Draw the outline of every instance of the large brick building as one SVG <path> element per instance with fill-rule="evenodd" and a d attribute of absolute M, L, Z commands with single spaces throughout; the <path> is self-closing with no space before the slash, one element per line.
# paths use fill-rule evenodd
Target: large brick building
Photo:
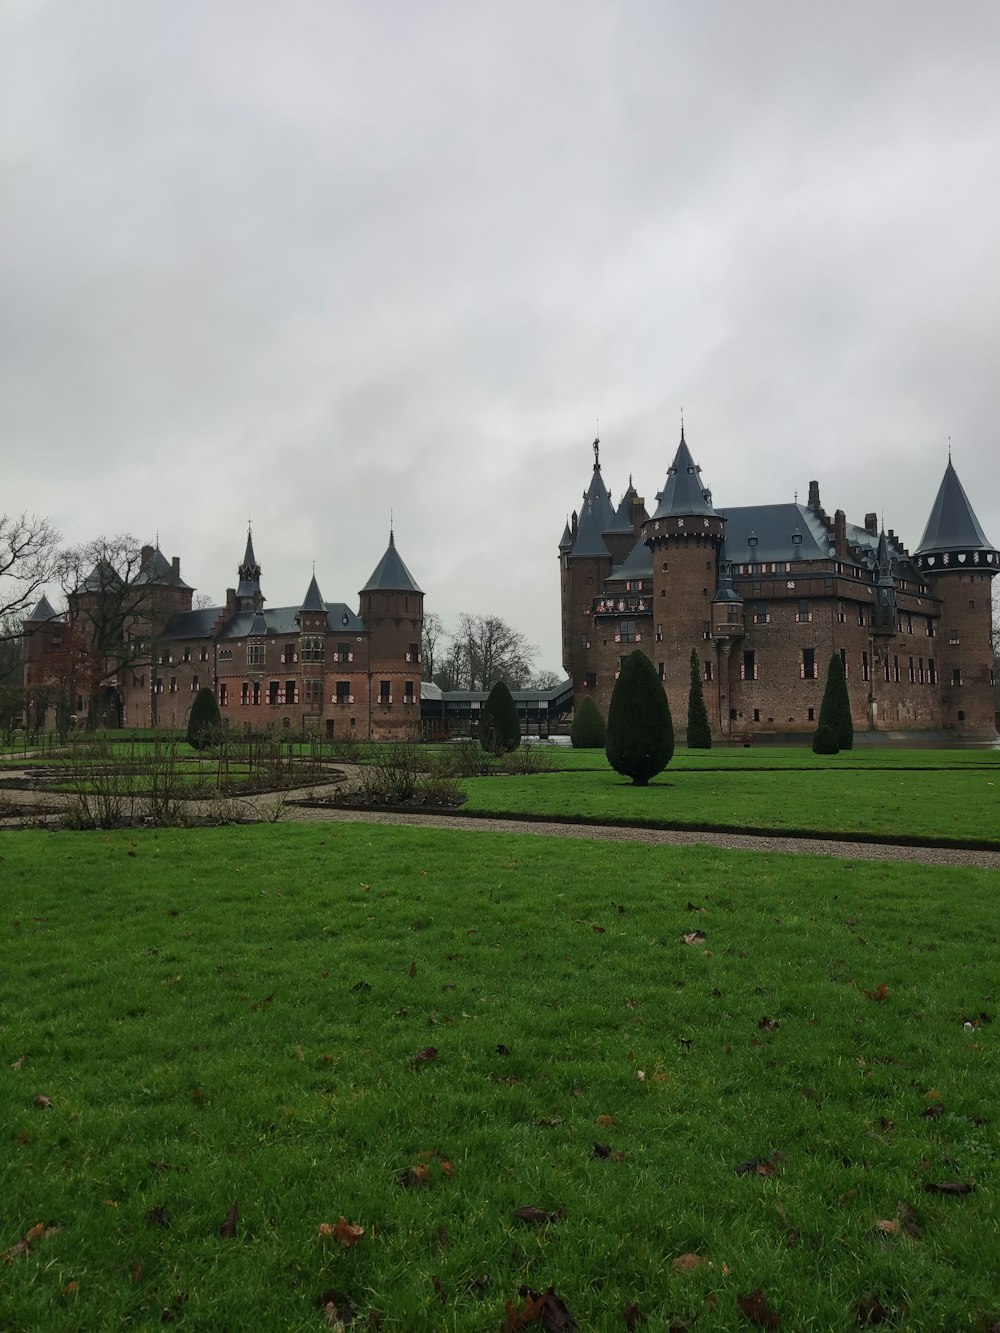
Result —
<path fill-rule="evenodd" d="M 949 458 L 923 537 L 911 556 L 892 530 L 882 532 L 873 512 L 857 527 L 838 508 L 831 519 L 821 503 L 818 482 L 810 481 L 808 502 L 716 508 L 681 430 L 680 442 L 652 515 L 631 483 L 616 509 L 602 476 L 598 448 L 582 507 L 566 525 L 560 544 L 563 662 L 578 700 L 589 693 L 605 715 L 622 660 L 638 647 L 657 665 L 680 734 L 686 720 L 691 650 L 696 650 L 714 734 L 735 737 L 814 730 L 830 656 L 839 652 L 845 664 L 855 728 L 877 731 L 946 731 L 967 739 L 996 737 L 993 685 L 991 580 L 1000 570 L 1000 556 L 984 534 Z"/>
<path fill-rule="evenodd" d="M 260 569 L 249 533 L 236 587 L 228 590 L 224 606 L 192 609 L 193 590 L 181 577 L 178 557 L 169 563 L 157 547 L 143 547 L 136 576 L 124 584 L 119 570 L 101 561 L 69 596 L 68 613 L 60 617 L 44 597 L 25 622 L 25 685 L 58 685 L 71 690 L 70 706 L 82 713 L 92 706 L 85 659 L 103 615 L 123 622 L 112 652 L 88 672 L 94 685 L 94 718 L 105 725 L 184 727 L 194 696 L 204 685 L 214 688 L 223 719 L 240 727 L 314 729 L 327 736 L 386 737 L 410 734 L 419 726 L 423 594 L 400 556 L 391 532 L 387 549 L 361 591 L 358 609 L 323 599 L 314 572 L 300 606 L 266 608 Z"/>

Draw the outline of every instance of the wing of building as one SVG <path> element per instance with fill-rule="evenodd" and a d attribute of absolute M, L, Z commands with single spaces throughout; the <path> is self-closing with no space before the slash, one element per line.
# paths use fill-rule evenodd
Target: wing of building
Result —
<path fill-rule="evenodd" d="M 563 660 L 577 700 L 589 693 L 605 714 L 623 658 L 639 647 L 655 663 L 676 720 L 686 716 L 692 648 L 698 653 L 713 732 L 722 737 L 814 731 L 830 657 L 839 653 L 845 665 L 855 728 L 879 731 L 945 731 L 970 739 L 996 737 L 991 581 L 1000 568 L 1000 556 L 983 531 L 950 458 L 924 534 L 912 556 L 891 529 L 881 532 L 874 512 L 855 525 L 838 508 L 831 518 L 821 503 L 818 482 L 810 482 L 807 503 L 717 506 L 687 445 L 684 430 L 651 516 L 631 482 L 616 510 L 602 476 L 598 450 L 581 508 L 568 520 L 559 543 Z"/>
<path fill-rule="evenodd" d="M 70 706 L 103 726 L 184 727 L 195 694 L 204 686 L 214 688 L 223 719 L 239 727 L 313 729 L 328 737 L 391 737 L 412 734 L 420 720 L 423 593 L 402 560 L 391 531 L 387 547 L 354 606 L 324 600 L 314 572 L 299 606 L 266 607 L 259 565 L 249 533 L 235 588 L 228 589 L 224 606 L 192 609 L 193 589 L 181 579 L 178 558 L 169 563 L 158 548 L 143 548 L 139 571 L 126 587 L 114 568 L 97 566 L 70 597 L 67 613 L 58 617 L 44 597 L 25 622 L 25 683 L 41 698 L 48 687 L 70 691 Z M 108 608 L 113 605 L 119 617 L 118 631 L 94 662 L 93 643 L 107 630 Z"/>

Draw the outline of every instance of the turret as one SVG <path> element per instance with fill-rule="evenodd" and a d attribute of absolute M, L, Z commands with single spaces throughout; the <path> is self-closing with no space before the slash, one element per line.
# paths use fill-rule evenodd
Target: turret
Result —
<path fill-rule="evenodd" d="M 996 737 L 992 682 L 993 656 L 991 637 L 992 625 L 991 580 L 1000 570 L 1000 554 L 985 535 L 954 468 L 950 457 L 922 538 L 914 554 L 914 562 L 942 604 L 939 650 L 944 725 L 966 736 Z"/>
<path fill-rule="evenodd" d="M 725 533 L 726 519 L 712 507 L 710 491 L 703 485 L 700 472 L 690 452 L 682 425 L 680 441 L 652 517 L 643 524 L 642 535 L 653 554 L 653 616 L 656 632 L 655 659 L 660 666 L 674 718 L 686 715 L 690 651 L 712 635 L 713 596 L 719 584 L 718 560 Z"/>
<path fill-rule="evenodd" d="M 880 533 L 876 559 L 876 582 L 875 603 L 872 616 L 871 632 L 875 636 L 893 637 L 897 632 L 898 616 L 895 580 L 892 573 L 891 556 L 885 530 Z"/>
<path fill-rule="evenodd" d="M 261 568 L 254 554 L 251 531 L 248 526 L 246 549 L 243 560 L 238 567 L 239 582 L 236 591 L 236 607 L 239 612 L 255 612 L 262 611 L 265 599 L 260 587 Z"/>
<path fill-rule="evenodd" d="M 570 532 L 572 548 L 560 551 L 563 621 L 563 665 L 577 690 L 582 687 L 592 671 L 593 602 L 602 592 L 604 583 L 614 565 L 624 558 L 633 542 L 626 537 L 610 537 L 612 545 L 618 544 L 620 548 L 617 561 L 605 536 L 614 527 L 616 513 L 602 475 L 599 453 L 600 441 L 596 438 L 593 443 L 594 460 L 592 472 L 579 515 L 574 511 Z"/>

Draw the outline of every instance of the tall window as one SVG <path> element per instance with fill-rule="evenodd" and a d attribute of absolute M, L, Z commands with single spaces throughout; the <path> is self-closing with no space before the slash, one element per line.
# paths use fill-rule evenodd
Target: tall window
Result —
<path fill-rule="evenodd" d="M 265 661 L 265 646 L 263 642 L 259 641 L 247 641 L 247 662 L 248 666 L 256 666 L 263 665 Z"/>
<path fill-rule="evenodd" d="M 324 657 L 324 642 L 321 636 L 307 636 L 302 638 L 300 642 L 301 658 L 302 662 L 321 662 Z"/>
<path fill-rule="evenodd" d="M 808 623 L 812 621 L 812 615 L 810 607 L 810 603 L 806 600 L 800 600 L 798 603 L 798 610 L 796 616 L 796 621 L 800 623 Z"/>
<path fill-rule="evenodd" d="M 741 679 L 748 680 L 756 680 L 758 677 L 758 668 L 756 662 L 754 650 L 745 650 L 742 655 L 741 675 Z"/>
<path fill-rule="evenodd" d="M 391 682 L 388 680 L 380 680 L 379 685 L 379 704 L 384 705 L 391 704 L 392 700 L 391 691 Z"/>
<path fill-rule="evenodd" d="M 870 681 L 870 665 L 868 652 L 866 650 L 862 652 L 862 680 L 866 682 Z"/>
<path fill-rule="evenodd" d="M 336 683 L 336 703 L 340 705 L 346 705 L 353 702 L 351 694 L 351 683 L 347 680 L 338 680 Z"/>
<path fill-rule="evenodd" d="M 703 680 L 710 683 L 713 679 L 713 663 L 711 659 L 706 659 L 703 664 Z"/>
<path fill-rule="evenodd" d="M 228 702 L 228 686 L 226 682 L 221 682 L 219 685 L 219 703 L 220 707 L 225 707 Z"/>
<path fill-rule="evenodd" d="M 816 679 L 816 673 L 815 648 L 803 648 L 800 666 L 800 676 L 804 679 Z"/>
<path fill-rule="evenodd" d="M 758 601 L 754 603 L 754 608 L 752 618 L 754 624 L 761 624 L 770 622 L 770 615 L 767 607 L 767 603 L 763 601 Z"/>
<path fill-rule="evenodd" d="M 637 641 L 636 626 L 635 620 L 621 620 L 620 625 L 619 639 L 623 643 L 631 643 Z"/>

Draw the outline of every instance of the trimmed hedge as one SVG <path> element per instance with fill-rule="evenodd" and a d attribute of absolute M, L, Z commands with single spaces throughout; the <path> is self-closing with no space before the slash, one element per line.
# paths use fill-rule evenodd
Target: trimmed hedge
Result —
<path fill-rule="evenodd" d="M 690 660 L 690 681 L 688 705 L 687 734 L 687 748 L 711 749 L 712 739 L 701 679 L 699 658 L 696 650 L 692 648 Z"/>
<path fill-rule="evenodd" d="M 221 726 L 221 715 L 212 687 L 203 687 L 197 693 L 190 712 L 186 736 L 187 743 L 197 750 L 208 748 L 215 734 Z"/>
<path fill-rule="evenodd" d="M 479 731 L 480 743 L 483 749 L 495 754 L 500 754 L 516 749 L 521 741 L 520 723 L 510 690 L 503 681 L 498 681 L 492 688 L 481 712 Z"/>
<path fill-rule="evenodd" d="M 818 726 L 814 734 L 812 748 L 814 753 L 822 755 L 831 755 L 839 753 L 840 748 L 836 734 L 831 726 L 825 724 Z"/>
<path fill-rule="evenodd" d="M 571 733 L 571 743 L 574 748 L 589 749 L 603 749 L 606 743 L 606 729 L 605 722 L 592 696 L 584 696 L 575 712 Z"/>
<path fill-rule="evenodd" d="M 834 731 L 840 751 L 853 749 L 853 724 L 849 694 L 842 660 L 839 653 L 834 653 L 831 657 L 828 668 L 825 688 L 819 714 L 818 727 L 828 726 Z"/>

